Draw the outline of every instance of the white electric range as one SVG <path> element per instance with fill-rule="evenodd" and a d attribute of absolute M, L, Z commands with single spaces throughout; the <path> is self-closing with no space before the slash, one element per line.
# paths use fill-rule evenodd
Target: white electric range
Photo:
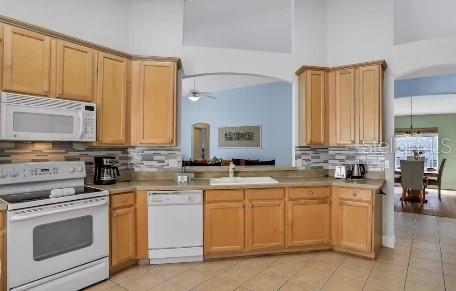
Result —
<path fill-rule="evenodd" d="M 7 272 L 8 290 L 79 290 L 109 277 L 109 199 L 107 191 L 84 186 L 84 179 L 86 174 L 84 161 L 69 162 L 50 162 L 0 165 L 0 196 L 7 204 Z"/>

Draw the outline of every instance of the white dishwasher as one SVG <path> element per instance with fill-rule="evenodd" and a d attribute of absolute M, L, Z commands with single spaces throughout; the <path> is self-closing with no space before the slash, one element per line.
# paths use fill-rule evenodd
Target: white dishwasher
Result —
<path fill-rule="evenodd" d="M 152 191 L 148 192 L 148 244 L 150 264 L 157 264 L 183 262 L 203 261 L 203 192 L 200 190 L 193 190 L 189 191 Z"/>

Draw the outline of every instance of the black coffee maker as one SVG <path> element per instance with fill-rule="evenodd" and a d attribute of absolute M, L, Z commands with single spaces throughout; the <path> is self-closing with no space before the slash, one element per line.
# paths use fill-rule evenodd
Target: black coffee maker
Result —
<path fill-rule="evenodd" d="M 117 160 L 113 157 L 106 156 L 102 157 L 94 157 L 95 165 L 94 180 L 94 184 L 103 185 L 116 184 L 116 175 L 120 176 L 119 170 L 117 166 L 114 166 L 117 164 Z"/>

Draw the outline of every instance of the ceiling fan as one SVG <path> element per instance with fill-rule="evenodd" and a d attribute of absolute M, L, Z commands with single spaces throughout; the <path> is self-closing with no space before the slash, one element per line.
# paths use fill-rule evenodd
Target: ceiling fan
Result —
<path fill-rule="evenodd" d="M 200 98 L 206 98 L 213 99 L 217 99 L 216 97 L 212 96 L 212 92 L 207 92 L 196 89 L 196 79 L 195 77 L 193 78 L 194 84 L 193 89 L 191 89 L 183 94 L 184 97 L 188 97 L 190 101 L 196 102 L 200 100 Z"/>

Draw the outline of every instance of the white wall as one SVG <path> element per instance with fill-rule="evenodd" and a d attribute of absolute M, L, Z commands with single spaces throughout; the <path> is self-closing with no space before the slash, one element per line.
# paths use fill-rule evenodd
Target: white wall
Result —
<path fill-rule="evenodd" d="M 385 59 L 389 65 L 392 60 L 393 42 L 393 0 L 327 0 L 327 25 L 328 29 L 327 36 L 328 64 L 332 66 L 375 60 Z M 386 170 L 386 177 L 387 183 L 383 190 L 389 194 L 383 198 L 383 243 L 390 246 L 394 243 L 394 173 L 392 168 Z M 384 134 L 387 141 L 392 140 L 394 133 L 394 107 L 393 102 L 394 78 L 390 68 L 385 73 L 384 112 Z M 393 166 L 394 156 L 391 152 L 387 158 Z"/>
<path fill-rule="evenodd" d="M 452 0 L 401 0 L 394 2 L 395 44 L 402 44 L 410 42 L 432 39 L 441 37 L 456 36 L 456 17 L 453 16 L 456 9 L 456 1 Z"/>
<path fill-rule="evenodd" d="M 128 2 L 121 0 L 35 0 L 31 1 L 23 0 L 0 0 L 0 14 L 40 26 L 89 41 L 119 50 L 127 50 L 129 28 L 128 23 Z"/>
<path fill-rule="evenodd" d="M 303 64 L 326 64 L 325 37 L 325 1 L 305 0 L 296 1 L 294 14 L 295 30 L 294 50 L 292 54 L 234 49 L 183 46 L 183 16 L 184 0 L 156 0 L 150 1 L 135 2 L 131 4 L 130 15 L 131 20 L 130 27 L 130 52 L 137 54 L 172 56 L 180 56 L 184 64 L 185 75 L 191 75 L 204 73 L 225 72 L 247 73 L 271 76 L 277 78 L 294 82 L 295 78 L 294 72 Z"/>
<path fill-rule="evenodd" d="M 189 45 L 229 48 L 260 50 L 291 53 L 292 39 L 292 0 L 232 0 L 228 1 L 224 0 L 186 0 L 184 4 L 184 44 Z"/>

